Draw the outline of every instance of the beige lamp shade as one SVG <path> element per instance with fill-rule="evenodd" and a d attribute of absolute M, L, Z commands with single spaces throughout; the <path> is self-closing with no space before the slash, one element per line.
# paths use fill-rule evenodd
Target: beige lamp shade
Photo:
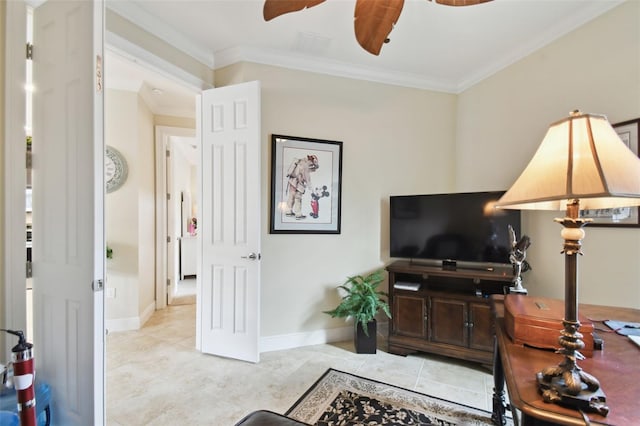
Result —
<path fill-rule="evenodd" d="M 502 208 L 540 210 L 563 210 L 574 200 L 580 200 L 580 210 L 626 207 L 640 205 L 640 158 L 629 149 L 619 137 L 605 116 L 574 111 L 568 118 L 552 124 L 533 158 L 517 180 L 498 202 L 496 206 Z"/>

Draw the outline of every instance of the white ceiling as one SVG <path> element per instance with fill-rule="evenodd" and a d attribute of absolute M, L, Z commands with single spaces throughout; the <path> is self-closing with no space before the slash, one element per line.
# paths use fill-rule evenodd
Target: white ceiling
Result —
<path fill-rule="evenodd" d="M 405 0 L 403 11 L 379 56 L 372 55 L 358 45 L 353 30 L 353 15 L 355 0 L 329 0 L 312 8 L 284 15 L 267 22 L 262 19 L 263 0 L 107 0 L 107 7 L 211 67 L 218 68 L 243 60 L 451 93 L 458 93 L 618 5 L 624 0 L 496 0 L 475 6 L 459 7 L 444 6 L 425 0 Z M 106 79 L 123 82 L 133 74 L 149 88 L 162 86 L 162 82 L 130 70 L 127 66 L 138 66 L 129 60 L 112 67 L 107 55 Z M 178 109 L 183 105 L 173 103 Z"/>
<path fill-rule="evenodd" d="M 194 118 L 195 114 L 195 92 L 168 74 L 153 70 L 140 64 L 136 59 L 129 56 L 124 56 L 122 53 L 107 49 L 105 61 L 105 82 L 106 88 L 138 92 L 155 115 L 163 115 Z"/>

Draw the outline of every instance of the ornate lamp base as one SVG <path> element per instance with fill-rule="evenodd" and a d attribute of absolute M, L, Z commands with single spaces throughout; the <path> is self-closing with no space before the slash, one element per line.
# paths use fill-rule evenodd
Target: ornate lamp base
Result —
<path fill-rule="evenodd" d="M 559 365 L 545 368 L 536 375 L 539 390 L 545 402 L 550 402 L 586 411 L 596 412 L 604 416 L 608 414 L 609 409 L 606 403 L 606 398 L 597 379 L 584 371 L 577 364 L 577 360 L 581 360 L 585 357 L 578 351 L 584 348 L 583 335 L 578 332 L 581 322 L 564 320 L 563 324 L 564 328 L 558 341 L 563 348 L 556 351 L 564 355 L 564 360 Z"/>
<path fill-rule="evenodd" d="M 593 411 L 606 416 L 609 410 L 605 396 L 600 387 L 599 381 L 593 376 L 583 371 L 577 364 L 577 360 L 585 359 L 579 351 L 584 348 L 583 335 L 579 333 L 577 285 L 577 255 L 581 254 L 581 241 L 585 236 L 583 228 L 590 220 L 579 218 L 579 201 L 576 199 L 567 204 L 567 217 L 554 220 L 564 226 L 561 235 L 564 239 L 565 269 L 565 317 L 563 321 L 563 328 L 559 341 L 561 348 L 556 351 L 564 356 L 564 360 L 559 365 L 546 368 L 536 375 L 539 390 L 545 402 L 551 402 L 586 411 Z"/>
<path fill-rule="evenodd" d="M 604 416 L 608 414 L 609 408 L 606 404 L 606 397 L 602 390 L 598 388 L 592 391 L 585 385 L 583 390 L 574 395 L 568 391 L 568 388 L 563 378 L 558 376 L 546 378 L 541 371 L 537 376 L 538 387 L 542 395 L 545 402 L 551 402 L 572 408 L 599 413 Z"/>

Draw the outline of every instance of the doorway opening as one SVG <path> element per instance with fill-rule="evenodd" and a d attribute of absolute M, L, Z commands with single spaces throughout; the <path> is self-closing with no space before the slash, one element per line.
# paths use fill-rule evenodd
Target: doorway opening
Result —
<path fill-rule="evenodd" d="M 197 180 L 198 176 L 199 152 L 198 144 L 193 130 L 166 126 L 155 126 L 156 142 L 156 162 L 157 168 L 156 191 L 157 241 L 166 243 L 157 245 L 156 250 L 158 285 L 156 292 L 158 309 L 163 308 L 163 302 L 168 305 L 196 303 L 197 275 L 198 213 L 199 200 Z"/>
<path fill-rule="evenodd" d="M 107 331 L 120 331 L 138 329 L 148 320 L 153 312 L 167 306 L 169 292 L 178 288 L 179 258 L 179 238 L 183 235 L 174 232 L 173 216 L 168 210 L 172 202 L 180 198 L 180 194 L 175 194 L 174 188 L 184 186 L 184 182 L 191 182 L 193 173 L 197 174 L 185 159 L 195 144 L 195 100 L 197 91 L 184 85 L 175 78 L 153 68 L 128 54 L 108 46 L 105 52 L 105 144 L 120 151 L 128 164 L 128 177 L 126 182 L 115 191 L 107 193 L 105 201 L 105 227 L 106 243 L 113 253 L 106 265 L 105 311 Z M 195 304 L 196 296 L 194 291 L 187 301 Z M 178 167 L 178 159 L 184 159 Z"/>

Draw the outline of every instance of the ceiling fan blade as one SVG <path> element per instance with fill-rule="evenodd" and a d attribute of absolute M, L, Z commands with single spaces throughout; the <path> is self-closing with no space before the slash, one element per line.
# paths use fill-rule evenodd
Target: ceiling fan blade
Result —
<path fill-rule="evenodd" d="M 493 0 L 435 0 L 436 3 L 449 6 L 468 6 L 475 5 L 492 1 Z M 432 1 L 434 0 L 430 0 L 428 1 Z"/>
<path fill-rule="evenodd" d="M 404 0 L 357 0 L 354 15 L 354 26 L 356 38 L 359 44 L 367 51 L 375 55 L 379 55 L 382 45 L 388 40 L 387 38 L 398 19 L 403 8 Z"/>
<path fill-rule="evenodd" d="M 315 6 L 325 1 L 326 0 L 265 0 L 263 10 L 263 16 L 265 21 L 268 21 L 274 18 L 287 13 L 298 11 Z"/>

